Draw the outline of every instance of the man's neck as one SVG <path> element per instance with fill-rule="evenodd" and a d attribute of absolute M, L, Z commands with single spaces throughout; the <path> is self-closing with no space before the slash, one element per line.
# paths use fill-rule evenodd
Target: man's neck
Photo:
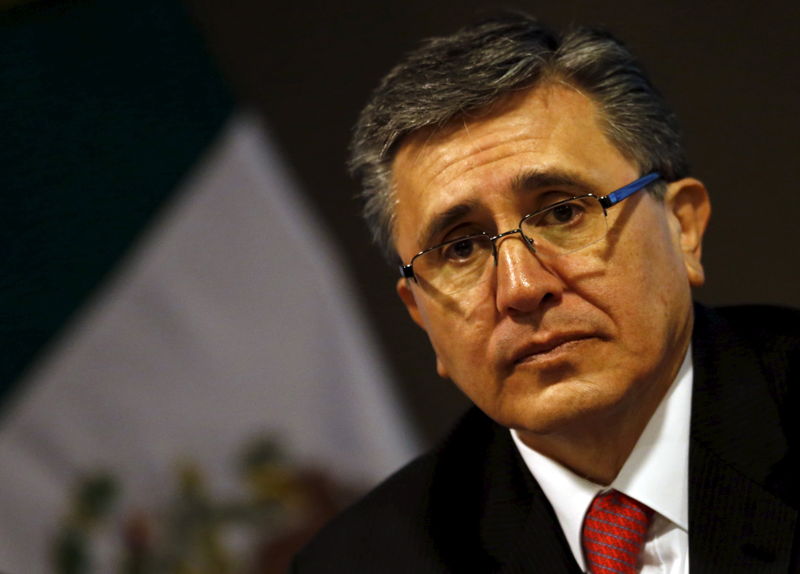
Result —
<path fill-rule="evenodd" d="M 654 406 L 646 411 L 647 420 L 642 420 L 638 417 L 628 425 L 607 425 L 603 431 L 578 429 L 575 432 L 543 435 L 535 434 L 522 430 L 518 431 L 519 438 L 533 450 L 558 462 L 578 475 L 598 484 L 607 485 L 614 480 L 630 454 L 650 417 L 655 410 Z"/>
<path fill-rule="evenodd" d="M 598 484 L 607 485 L 613 482 L 625 463 L 652 416 L 665 396 L 677 374 L 683 358 L 681 353 L 681 359 L 674 365 L 667 366 L 659 381 L 648 388 L 646 392 L 628 397 L 618 405 L 595 414 L 588 414 L 568 427 L 553 433 L 535 433 L 524 430 L 517 430 L 518 436 L 527 446 L 559 463 L 578 475 Z"/>

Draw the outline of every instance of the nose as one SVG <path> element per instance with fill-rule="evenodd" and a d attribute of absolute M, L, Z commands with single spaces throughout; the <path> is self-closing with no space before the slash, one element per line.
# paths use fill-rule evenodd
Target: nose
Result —
<path fill-rule="evenodd" d="M 501 238 L 496 244 L 497 253 L 496 286 L 496 304 L 499 312 L 514 315 L 528 314 L 539 309 L 544 305 L 560 300 L 565 286 L 560 277 L 550 268 L 545 265 L 537 254 L 530 247 L 519 234 Z"/>

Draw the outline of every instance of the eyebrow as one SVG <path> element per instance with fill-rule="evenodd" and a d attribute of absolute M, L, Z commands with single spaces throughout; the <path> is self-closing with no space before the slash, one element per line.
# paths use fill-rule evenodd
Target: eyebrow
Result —
<path fill-rule="evenodd" d="M 433 245 L 434 238 L 457 221 L 463 218 L 478 207 L 479 201 L 468 201 L 451 207 L 445 211 L 438 214 L 428 223 L 418 235 L 418 244 L 423 250 Z"/>
<path fill-rule="evenodd" d="M 592 184 L 580 174 L 573 171 L 560 169 L 554 170 L 545 170 L 532 169 L 524 170 L 513 179 L 511 186 L 514 191 L 519 192 L 534 191 L 539 189 L 551 187 L 567 187 L 580 189 L 582 193 L 586 193 L 596 191 L 596 186 Z"/>
<path fill-rule="evenodd" d="M 583 193 L 595 190 L 595 186 L 576 172 L 561 169 L 547 170 L 530 169 L 523 171 L 514 177 L 511 183 L 511 190 L 516 193 L 524 193 L 546 188 L 561 187 L 578 188 Z M 480 206 L 480 201 L 476 199 L 455 205 L 438 214 L 429 221 L 417 236 L 417 244 L 424 250 L 435 244 L 436 237 L 449 227 L 466 216 Z"/>

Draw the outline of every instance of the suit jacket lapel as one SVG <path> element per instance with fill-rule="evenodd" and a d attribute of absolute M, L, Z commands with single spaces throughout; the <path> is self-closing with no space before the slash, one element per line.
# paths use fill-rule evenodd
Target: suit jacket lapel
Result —
<path fill-rule="evenodd" d="M 431 507 L 426 526 L 434 537 L 434 550 L 440 561 L 443 572 L 503 572 L 507 574 L 537 572 L 552 574 L 580 574 L 551 506 L 538 485 L 528 471 L 510 436 L 509 431 L 493 422 L 474 407 L 461 421 L 441 450 L 430 492 Z"/>
<path fill-rule="evenodd" d="M 690 518 L 690 569 L 693 574 L 708 572 L 789 572 L 797 512 L 785 499 L 788 495 L 782 487 L 790 482 L 789 448 L 780 423 L 780 416 L 771 391 L 770 383 L 752 347 L 736 334 L 725 320 L 706 309 L 698 307 L 693 342 L 694 382 L 690 452 L 689 512 Z"/>
<path fill-rule="evenodd" d="M 790 506 L 725 462 L 699 442 L 693 441 L 691 445 L 690 464 L 692 471 L 690 486 L 690 571 L 694 574 L 726 572 L 789 572 L 797 512 Z"/>
<path fill-rule="evenodd" d="M 572 555 L 558 523 L 551 518 L 552 510 L 542 492 L 533 498 L 530 514 L 523 527 L 511 541 L 503 566 L 499 571 L 505 574 L 539 573 L 558 574 L 580 574 L 581 571 Z"/>
<path fill-rule="evenodd" d="M 541 489 L 529 473 L 507 430 L 497 426 L 495 438 L 489 453 L 486 467 L 494 469 L 488 486 L 481 528 L 481 536 L 484 547 L 498 565 L 497 571 L 505 574 L 539 572 L 551 574 L 579 574 L 580 570 L 572 555 L 553 510 Z"/>

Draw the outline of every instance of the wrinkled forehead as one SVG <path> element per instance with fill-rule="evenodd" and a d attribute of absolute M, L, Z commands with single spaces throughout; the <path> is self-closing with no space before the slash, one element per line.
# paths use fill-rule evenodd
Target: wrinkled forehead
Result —
<path fill-rule="evenodd" d="M 410 171 L 415 175 L 424 175 L 432 185 L 437 179 L 446 180 L 451 174 L 447 171 L 464 167 L 473 155 L 476 157 L 495 147 L 498 157 L 513 147 L 515 143 L 533 137 L 549 138 L 557 142 L 564 131 L 584 134 L 587 141 L 597 141 L 603 147 L 610 143 L 605 134 L 605 122 L 596 102 L 569 83 L 553 81 L 522 91 L 502 96 L 489 105 L 474 111 L 465 112 L 443 125 L 427 126 L 406 135 L 398 144 L 392 161 L 391 182 L 394 194 L 405 183 Z M 498 142 L 498 136 L 504 141 Z"/>
<path fill-rule="evenodd" d="M 424 216 L 429 203 L 446 203 L 457 195 L 470 192 L 471 187 L 509 189 L 515 177 L 532 169 L 559 172 L 585 170 L 589 176 L 603 168 L 607 162 L 620 163 L 624 161 L 616 147 L 612 145 L 602 129 L 596 104 L 571 86 L 550 84 L 509 96 L 476 113 L 465 114 L 441 127 L 429 127 L 416 131 L 405 138 L 394 157 L 392 178 L 396 216 L 413 211 L 416 218 Z M 399 230 L 395 227 L 395 240 Z"/>
<path fill-rule="evenodd" d="M 507 123 L 511 122 L 511 112 L 520 106 L 535 93 L 545 93 L 545 87 L 537 87 L 501 96 L 488 105 L 475 110 L 466 111 L 457 115 L 446 123 L 439 125 L 433 125 L 422 127 L 407 134 L 396 144 L 392 165 L 394 166 L 399 158 L 416 155 L 418 160 L 428 158 L 433 161 L 446 153 L 446 144 L 454 139 L 466 136 L 479 136 L 481 126 Z M 553 91 L 547 89 L 547 94 Z M 421 157 L 423 150 L 425 155 Z"/>

